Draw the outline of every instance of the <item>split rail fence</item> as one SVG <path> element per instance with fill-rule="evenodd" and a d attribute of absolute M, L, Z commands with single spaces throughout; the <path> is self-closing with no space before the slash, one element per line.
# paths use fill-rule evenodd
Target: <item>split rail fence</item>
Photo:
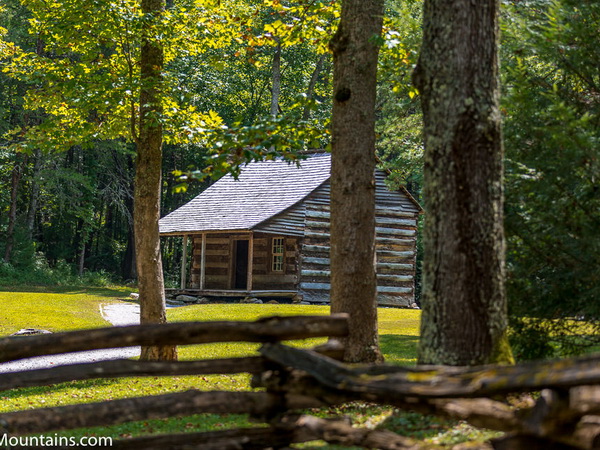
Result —
<path fill-rule="evenodd" d="M 556 361 L 521 364 L 516 366 L 494 366 L 463 368 L 443 367 L 350 366 L 339 362 L 344 350 L 334 339 L 309 351 L 285 345 L 282 341 L 319 337 L 342 338 L 349 332 L 346 315 L 274 317 L 251 322 L 196 322 L 107 328 L 0 340 L 0 363 L 29 357 L 107 348 L 155 345 L 181 345 L 241 341 L 263 343 L 258 356 L 200 361 L 156 362 L 117 360 L 59 366 L 53 368 L 0 374 L 0 390 L 45 385 L 67 381 L 100 378 L 252 373 L 254 391 L 240 392 L 190 390 L 183 392 L 74 405 L 19 411 L 0 414 L 0 432 L 12 436 L 47 433 L 62 430 L 205 413 L 248 414 L 263 426 L 212 432 L 157 435 L 115 440 L 111 449 L 242 449 L 278 448 L 318 439 L 337 444 L 387 449 L 428 449 L 437 447 L 387 431 L 354 428 L 346 421 L 338 419 L 327 420 L 303 414 L 304 410 L 357 401 L 364 401 L 465 420 L 476 426 L 506 432 L 504 436 L 479 447 L 503 449 L 568 448 L 580 449 L 600 448 L 600 355 Z M 537 400 L 528 406 L 515 409 L 504 400 L 508 394 L 539 392 Z"/>

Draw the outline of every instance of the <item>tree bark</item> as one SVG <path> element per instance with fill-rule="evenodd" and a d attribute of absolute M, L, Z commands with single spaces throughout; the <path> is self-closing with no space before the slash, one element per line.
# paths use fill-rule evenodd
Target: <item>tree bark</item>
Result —
<path fill-rule="evenodd" d="M 374 38 L 381 34 L 383 11 L 383 0 L 343 0 L 340 26 L 329 44 L 333 53 L 334 71 L 334 93 L 332 127 L 331 212 L 331 313 L 345 312 L 350 314 L 350 334 L 346 341 L 346 360 L 352 362 L 372 362 L 382 360 L 377 333 L 377 319 L 375 253 L 374 249 L 375 233 L 374 207 L 375 199 L 374 171 L 375 167 L 375 107 L 378 48 Z"/>
<path fill-rule="evenodd" d="M 140 103 L 139 135 L 137 149 L 134 200 L 134 235 L 142 324 L 166 323 L 166 312 L 164 294 L 164 283 L 160 247 L 159 229 L 162 156 L 162 105 L 161 101 L 163 84 L 162 72 L 164 61 L 162 44 L 155 36 L 154 26 L 165 10 L 164 0 L 141 0 L 141 7 L 148 20 L 143 31 L 140 64 L 141 68 L 140 77 L 141 84 Z M 141 358 L 147 360 L 154 359 L 172 360 L 177 358 L 176 346 L 161 346 L 159 347 L 142 347 Z"/>
<path fill-rule="evenodd" d="M 424 32 L 421 53 L 413 79 L 420 92 L 423 110 L 425 145 L 424 178 L 424 195 L 427 211 L 424 235 L 424 281 L 419 362 L 425 364 L 469 365 L 512 361 L 506 335 L 507 319 L 504 284 L 505 272 L 504 258 L 505 248 L 503 229 L 503 152 L 499 106 L 498 51 L 498 0 L 484 0 L 475 4 L 467 0 L 426 0 L 424 11 Z"/>

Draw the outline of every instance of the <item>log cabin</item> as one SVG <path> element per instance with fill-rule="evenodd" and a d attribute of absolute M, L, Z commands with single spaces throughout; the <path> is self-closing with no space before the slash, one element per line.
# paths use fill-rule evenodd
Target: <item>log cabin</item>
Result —
<path fill-rule="evenodd" d="M 230 175 L 224 176 L 192 200 L 159 220 L 161 236 L 183 236 L 185 261 L 190 239 L 192 258 L 189 273 L 186 269 L 187 264 L 182 264 L 181 292 L 208 297 L 222 297 L 291 298 L 312 303 L 329 303 L 330 273 L 329 250 L 331 154 L 316 153 L 297 164 L 279 160 L 253 162 L 243 168 L 237 180 Z M 417 219 L 422 209 L 406 189 L 390 190 L 385 185 L 386 173 L 378 169 L 375 174 L 376 188 L 376 258 L 378 303 L 383 306 L 409 306 L 414 302 Z"/>

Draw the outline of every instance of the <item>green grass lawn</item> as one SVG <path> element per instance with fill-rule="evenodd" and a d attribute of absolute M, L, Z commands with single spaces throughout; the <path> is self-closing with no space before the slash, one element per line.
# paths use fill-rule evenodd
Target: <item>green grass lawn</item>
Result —
<path fill-rule="evenodd" d="M 99 308 L 102 303 L 109 303 L 120 297 L 126 297 L 130 291 L 123 288 L 108 289 L 104 288 L 91 289 L 71 288 L 63 287 L 51 289 L 34 287 L 8 291 L 0 291 L 0 336 L 4 336 L 24 328 L 33 328 L 44 329 L 55 332 L 87 328 L 95 328 L 107 326 L 107 322 L 101 317 Z"/>
<path fill-rule="evenodd" d="M 168 321 L 186 321 L 203 320 L 207 321 L 228 320 L 252 321 L 266 316 L 313 315 L 328 315 L 330 311 L 328 306 L 316 306 L 281 304 L 277 305 L 269 304 L 214 304 L 210 305 L 196 305 L 168 310 Z M 378 312 L 381 347 L 387 362 L 406 365 L 416 363 L 416 350 L 419 329 L 420 311 L 416 310 L 389 308 L 379 308 Z M 216 344 L 188 346 L 180 349 L 180 358 L 185 359 L 217 358 L 226 357 L 243 356 L 255 351 L 260 344 L 242 343 Z M 312 346 L 325 342 L 324 338 L 295 342 L 294 345 Z"/>
<path fill-rule="evenodd" d="M 83 381 L 0 392 L 0 413 L 10 411 L 176 392 L 192 388 L 203 390 L 249 390 L 249 375 L 227 375 L 135 378 Z M 0 292 L 1 311 L 0 337 L 22 328 L 34 327 L 57 331 L 107 326 L 100 314 L 100 304 L 117 302 L 128 295 L 128 289 L 47 289 Z M 449 432 L 450 443 L 456 442 L 456 423 L 432 418 L 425 419 L 410 412 L 397 412 L 393 408 L 359 404 L 353 404 L 328 410 L 313 412 L 321 415 L 342 414 L 350 415 L 356 423 L 371 426 L 382 424 L 387 428 L 402 432 L 406 431 L 418 438 L 428 437 L 442 443 Z M 168 321 L 254 320 L 261 317 L 277 315 L 329 315 L 329 308 L 325 306 L 256 304 L 210 304 L 173 308 L 168 311 Z M 204 414 L 185 418 L 129 423 L 108 428 L 97 428 L 65 432 L 60 435 L 78 436 L 92 433 L 99 436 L 121 437 L 160 432 L 201 431 L 252 425 L 245 416 L 221 416 Z M 382 350 L 387 362 L 405 365 L 415 364 L 419 329 L 420 311 L 388 308 L 379 308 L 379 329 Z M 254 354 L 259 345 L 250 343 L 221 343 L 179 347 L 180 359 L 200 359 L 233 357 Z M 311 346 L 323 342 L 325 338 L 296 342 L 292 345 Z"/>

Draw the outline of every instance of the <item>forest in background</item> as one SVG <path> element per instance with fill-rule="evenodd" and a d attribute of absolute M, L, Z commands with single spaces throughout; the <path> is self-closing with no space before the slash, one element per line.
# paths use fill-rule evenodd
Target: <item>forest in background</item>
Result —
<path fill-rule="evenodd" d="M 132 203 L 134 153 L 126 132 L 128 100 L 134 86 L 128 76 L 127 54 L 136 51 L 135 2 L 72 2 L 60 14 L 38 0 L 2 0 L 0 12 L 0 27 L 4 28 L 0 82 L 0 277 L 1 283 L 53 284 L 83 275 L 85 283 L 133 280 Z M 597 331 L 600 291 L 600 190 L 599 181 L 600 92 L 599 53 L 600 6 L 590 1 L 505 1 L 502 11 L 502 97 L 506 156 L 506 220 L 509 303 L 516 354 L 529 357 L 572 352 L 596 343 L 592 332 L 576 339 L 567 336 L 581 318 Z M 327 43 L 337 22 L 337 4 L 325 1 L 205 2 L 170 2 L 177 27 L 169 30 L 173 48 L 165 70 L 172 92 L 173 129 L 164 146 L 162 208 L 164 215 L 192 198 L 210 183 L 210 178 L 189 183 L 184 191 L 176 175 L 185 172 L 222 174 L 236 157 L 259 159 L 313 147 L 326 147 L 332 76 Z M 421 1 L 388 1 L 380 59 L 378 113 L 378 152 L 383 166 L 393 172 L 392 182 L 404 184 L 419 199 L 422 182 L 421 114 L 418 94 L 410 78 L 420 48 Z M 172 240 L 164 242 L 166 280 L 176 283 L 181 245 Z M 105 85 L 104 98 L 87 95 Z M 106 8 L 106 15 L 91 14 L 87 8 Z M 101 133 L 89 124 L 104 124 Z M 87 106 L 94 114 L 82 115 Z"/>

